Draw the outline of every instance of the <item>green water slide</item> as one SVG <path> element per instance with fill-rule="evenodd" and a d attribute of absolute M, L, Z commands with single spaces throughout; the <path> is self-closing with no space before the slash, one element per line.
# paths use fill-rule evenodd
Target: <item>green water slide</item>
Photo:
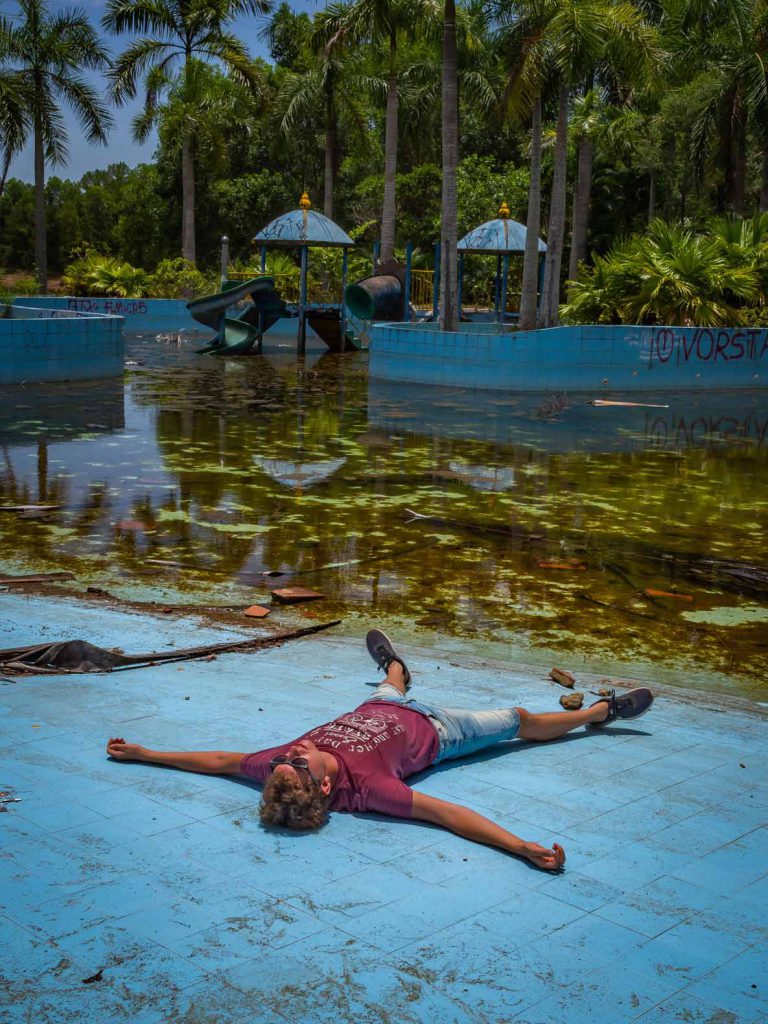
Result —
<path fill-rule="evenodd" d="M 264 332 L 281 316 L 287 315 L 285 305 L 276 292 L 273 279 L 269 277 L 258 277 L 245 282 L 229 282 L 221 292 L 189 301 L 187 307 L 193 319 L 216 332 L 216 338 L 201 351 L 207 353 L 234 355 L 251 351 L 260 340 Z M 246 299 L 252 300 L 237 316 L 228 316 L 227 311 L 233 306 Z"/>

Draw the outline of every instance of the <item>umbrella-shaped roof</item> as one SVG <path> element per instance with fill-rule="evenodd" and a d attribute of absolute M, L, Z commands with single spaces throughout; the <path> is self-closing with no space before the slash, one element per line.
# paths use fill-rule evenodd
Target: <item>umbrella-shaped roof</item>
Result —
<path fill-rule="evenodd" d="M 498 218 L 484 223 L 473 229 L 460 240 L 457 247 L 460 252 L 482 253 L 489 255 L 504 255 L 514 252 L 524 252 L 527 232 L 526 226 L 509 218 L 509 208 L 506 203 L 502 203 Z M 537 249 L 540 254 L 547 251 L 546 245 L 539 237 Z"/>
<path fill-rule="evenodd" d="M 253 241 L 261 244 L 295 246 L 324 246 L 347 247 L 355 244 L 351 238 L 334 222 L 322 214 L 310 209 L 310 202 L 306 192 L 300 200 L 300 208 L 289 212 L 273 220 L 254 237 Z"/>

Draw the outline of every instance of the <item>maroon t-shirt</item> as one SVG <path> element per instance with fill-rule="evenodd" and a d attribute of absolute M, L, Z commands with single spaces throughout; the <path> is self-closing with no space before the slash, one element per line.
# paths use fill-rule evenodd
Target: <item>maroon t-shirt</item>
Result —
<path fill-rule="evenodd" d="M 402 779 L 418 772 L 433 763 L 438 753 L 438 735 L 428 717 L 422 713 L 394 703 L 383 701 L 372 701 L 323 725 L 316 727 L 289 743 L 246 755 L 241 762 L 241 774 L 263 782 L 269 773 L 269 762 L 277 755 L 284 754 L 300 739 L 309 739 L 321 750 L 331 752 L 338 762 L 339 772 L 331 793 L 329 809 L 341 811 L 375 811 L 393 816 L 411 817 L 413 796 L 411 790 Z"/>

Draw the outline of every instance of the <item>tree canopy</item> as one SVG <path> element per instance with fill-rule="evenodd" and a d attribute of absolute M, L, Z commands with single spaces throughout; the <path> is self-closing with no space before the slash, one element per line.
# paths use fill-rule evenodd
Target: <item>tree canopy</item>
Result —
<path fill-rule="evenodd" d="M 426 266 L 441 235 L 443 178 L 443 4 L 425 1 L 416 7 L 387 0 L 346 0 L 311 14 L 257 0 L 108 0 L 104 26 L 132 36 L 126 47 L 118 34 L 106 82 L 116 103 L 141 91 L 146 104 L 134 127 L 138 138 L 157 127 L 155 158 L 137 168 L 116 164 L 72 182 L 51 176 L 45 186 L 46 236 L 51 269 L 59 273 L 82 243 L 150 271 L 162 260 L 186 255 L 204 270 L 215 267 L 221 234 L 228 234 L 234 259 L 252 261 L 251 238 L 269 219 L 295 206 L 304 189 L 365 247 L 383 237 L 388 251 L 413 241 Z M 648 275 L 695 257 L 702 269 L 691 288 L 709 292 L 699 317 L 763 302 L 762 278 L 755 292 L 737 273 L 720 297 L 712 292 L 718 254 L 713 217 L 741 226 L 768 207 L 768 1 L 754 0 L 464 0 L 456 5 L 452 63 L 456 64 L 458 144 L 455 209 L 458 234 L 493 216 L 505 200 L 516 220 L 537 222 L 552 252 L 546 285 L 548 323 L 557 317 L 558 297 L 569 309 L 589 307 L 583 293 L 612 267 L 613 281 L 630 256 Z M 51 70 L 45 91 L 23 77 L 15 24 L 0 17 L 0 266 L 7 271 L 35 269 L 34 200 L 31 187 L 12 179 L 3 184 L 2 168 L 58 88 L 70 102 L 81 102 L 85 128 L 96 140 L 107 133 L 109 120 L 69 71 L 63 87 Z M 231 18 L 245 11 L 257 13 L 251 39 L 231 33 Z M 647 291 L 640 291 L 621 315 L 650 316 Z M 64 155 L 51 128 L 42 138 L 47 160 Z M 266 41 L 271 61 L 254 60 L 251 54 L 257 33 Z M 71 46 L 82 45 L 88 25 L 70 19 Z M 678 316 L 694 316 L 683 301 Z M 522 259 L 513 287 L 521 288 Z M 621 248 L 633 236 L 644 243 Z M 23 0 L 31 12 L 39 0 Z"/>

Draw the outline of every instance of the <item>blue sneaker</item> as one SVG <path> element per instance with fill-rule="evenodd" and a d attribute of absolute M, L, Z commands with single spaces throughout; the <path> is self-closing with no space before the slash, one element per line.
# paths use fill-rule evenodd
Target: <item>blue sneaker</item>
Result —
<path fill-rule="evenodd" d="M 411 675 L 403 659 L 397 655 L 389 638 L 381 630 L 373 629 L 367 633 L 366 644 L 368 651 L 379 668 L 386 672 L 393 661 L 398 663 L 403 670 L 406 693 L 411 686 Z"/>

